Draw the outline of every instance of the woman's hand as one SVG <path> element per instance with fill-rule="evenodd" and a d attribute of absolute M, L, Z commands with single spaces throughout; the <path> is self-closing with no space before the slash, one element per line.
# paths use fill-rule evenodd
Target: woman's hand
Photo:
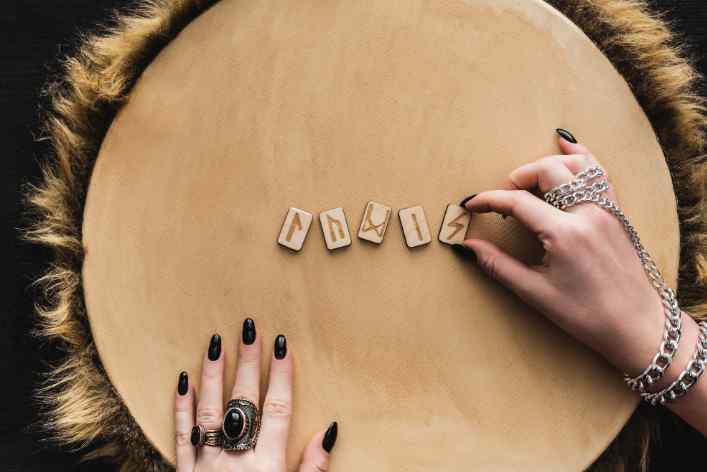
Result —
<path fill-rule="evenodd" d="M 503 189 L 481 192 L 464 202 L 470 212 L 495 212 L 514 217 L 537 236 L 544 247 L 545 255 L 541 265 L 528 266 L 503 252 L 490 242 L 478 239 L 467 239 L 457 251 L 473 251 L 482 269 L 510 289 L 523 300 L 543 313 L 562 329 L 606 357 L 614 366 L 630 375 L 638 375 L 650 362 L 659 347 L 663 332 L 665 320 L 661 299 L 648 280 L 633 246 L 620 221 L 597 204 L 583 203 L 562 211 L 547 203 L 532 192 L 543 194 L 556 186 L 572 181 L 575 174 L 589 167 L 601 165 L 587 148 L 575 142 L 570 134 L 567 138 L 558 140 L 564 155 L 548 156 L 520 167 L 511 172 Z M 678 353 L 659 386 L 667 385 L 684 369 L 694 349 L 698 334 L 696 322 L 684 316 L 683 336 Z M 604 196 L 616 202 L 615 190 L 611 186 Z"/>
<path fill-rule="evenodd" d="M 195 415 L 195 393 L 189 384 L 186 372 L 180 374 L 175 403 L 177 472 L 209 471 L 228 472 L 284 472 L 286 468 L 286 448 L 292 410 L 292 388 L 293 366 L 292 357 L 288 350 L 285 336 L 279 335 L 275 341 L 270 370 L 268 390 L 262 404 L 262 419 L 260 433 L 255 448 L 242 452 L 225 452 L 221 448 L 205 445 L 195 449 L 191 442 L 191 431 L 195 424 L 202 424 L 209 430 L 220 430 L 224 416 L 223 389 L 224 358 L 221 348 L 221 338 L 215 334 L 211 340 L 208 351 L 204 356 L 198 402 Z M 261 341 L 257 337 L 253 320 L 245 319 L 243 326 L 243 333 L 239 348 L 236 376 L 230 398 L 243 398 L 260 406 Z M 336 440 L 338 426 L 334 421 L 327 430 L 316 433 L 304 451 L 299 472 L 319 472 L 328 470 L 329 454 Z"/>

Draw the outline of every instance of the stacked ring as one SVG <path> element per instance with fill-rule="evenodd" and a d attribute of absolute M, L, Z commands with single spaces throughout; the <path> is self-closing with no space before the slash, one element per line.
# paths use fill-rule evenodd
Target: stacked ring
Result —
<path fill-rule="evenodd" d="M 223 443 L 223 434 L 221 430 L 207 430 L 204 425 L 197 425 L 192 428 L 191 435 L 191 442 L 193 446 L 198 447 L 204 446 L 221 447 Z"/>
<path fill-rule="evenodd" d="M 588 188 L 596 192 L 600 192 L 607 189 L 597 182 L 592 186 L 588 186 L 589 182 L 598 178 L 604 177 L 605 173 L 600 167 L 594 166 L 576 174 L 574 180 L 568 183 L 562 184 L 555 187 L 544 194 L 545 201 L 550 204 L 559 208 L 562 199 L 576 192 Z"/>

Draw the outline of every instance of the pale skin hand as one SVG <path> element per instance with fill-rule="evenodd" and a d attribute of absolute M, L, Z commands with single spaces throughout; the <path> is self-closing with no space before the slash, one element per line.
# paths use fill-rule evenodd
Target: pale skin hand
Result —
<path fill-rule="evenodd" d="M 204 425 L 209 429 L 220 429 L 224 413 L 223 392 L 224 352 L 220 353 L 217 359 L 211 361 L 205 353 L 202 368 L 199 397 L 195 415 L 195 392 L 190 384 L 185 393 L 176 392 L 175 405 L 177 472 L 286 472 L 286 448 L 292 410 L 292 391 L 293 361 L 289 350 L 282 359 L 277 359 L 275 355 L 271 355 L 269 386 L 262 405 L 260 403 L 261 342 L 258 336 L 250 346 L 241 340 L 238 351 L 236 378 L 230 398 L 245 398 L 262 408 L 262 424 L 256 448 L 243 452 L 226 452 L 219 448 L 204 445 L 197 450 L 190 442 L 190 432 L 195 423 Z M 335 428 L 332 423 L 324 442 L 325 430 L 317 432 L 304 450 L 298 472 L 322 472 L 329 469 L 329 452 L 323 448 L 325 443 L 330 452 L 336 438 Z"/>
<path fill-rule="evenodd" d="M 648 281 L 631 242 L 621 224 L 614 216 L 595 204 L 585 203 L 560 211 L 534 194 L 541 195 L 555 186 L 572 181 L 575 174 L 599 163 L 586 147 L 559 138 L 559 143 L 564 155 L 548 156 L 515 169 L 500 189 L 479 193 L 464 205 L 473 213 L 495 212 L 513 217 L 535 234 L 544 247 L 545 255 L 540 265 L 528 266 L 505 253 L 489 241 L 468 238 L 463 244 L 474 252 L 481 268 L 490 276 L 513 291 L 518 297 L 544 314 L 563 330 L 601 354 L 619 370 L 633 376 L 639 374 L 651 361 L 659 346 L 663 334 L 664 316 L 660 298 Z M 687 395 L 668 406 L 707 437 L 707 380 L 702 377 Z M 677 354 L 657 388 L 668 386 L 685 368 L 694 352 L 698 335 L 698 326 L 690 316 L 683 316 L 683 334 Z M 605 196 L 619 204 L 612 185 Z"/>

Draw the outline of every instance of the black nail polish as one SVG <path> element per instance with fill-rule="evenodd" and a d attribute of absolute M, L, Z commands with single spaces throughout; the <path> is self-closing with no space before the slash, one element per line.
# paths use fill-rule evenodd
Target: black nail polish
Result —
<path fill-rule="evenodd" d="M 474 251 L 466 246 L 462 244 L 453 244 L 452 247 L 453 252 L 463 259 L 472 262 L 476 262 L 476 255 Z"/>
<path fill-rule="evenodd" d="M 462 200 L 459 204 L 459 206 L 464 207 L 465 207 L 465 204 L 479 194 L 474 194 L 470 196 L 469 196 Z"/>
<path fill-rule="evenodd" d="M 338 423 L 335 421 L 331 423 L 331 424 L 325 433 L 323 439 L 322 443 L 322 447 L 327 453 L 331 452 L 331 451 L 335 444 L 337 438 L 338 430 Z"/>
<path fill-rule="evenodd" d="M 213 361 L 217 360 L 220 356 L 221 352 L 221 339 L 218 334 L 214 334 L 211 339 L 208 351 L 208 356 L 209 360 Z"/>
<path fill-rule="evenodd" d="M 242 342 L 247 345 L 253 344 L 256 338 L 256 330 L 254 321 L 250 318 L 246 318 L 243 323 L 242 334 Z"/>
<path fill-rule="evenodd" d="M 183 395 L 182 396 L 186 394 L 188 390 L 188 376 L 187 372 L 183 371 L 182 371 L 179 376 L 178 387 L 178 391 L 179 395 Z"/>
<path fill-rule="evenodd" d="M 286 356 L 287 352 L 287 346 L 286 337 L 283 335 L 278 335 L 275 340 L 274 347 L 274 354 L 276 359 L 281 360 Z"/>
<path fill-rule="evenodd" d="M 575 145 L 578 141 L 576 139 L 572 134 L 572 133 L 567 130 L 561 128 L 557 128 L 556 131 L 558 135 L 567 141 L 571 143 L 575 143 Z"/>

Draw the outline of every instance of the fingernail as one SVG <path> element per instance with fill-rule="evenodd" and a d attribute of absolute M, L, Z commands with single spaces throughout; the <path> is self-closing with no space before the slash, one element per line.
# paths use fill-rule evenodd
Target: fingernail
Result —
<path fill-rule="evenodd" d="M 476 255 L 474 251 L 468 247 L 462 244 L 453 244 L 452 247 L 453 252 L 461 258 L 468 261 L 472 262 L 476 262 Z"/>
<path fill-rule="evenodd" d="M 213 361 L 217 360 L 220 356 L 221 352 L 221 339 L 218 334 L 214 334 L 211 339 L 208 351 L 208 356 L 209 360 Z"/>
<path fill-rule="evenodd" d="M 201 434 L 201 429 L 199 425 L 196 425 L 192 427 L 190 437 L 190 441 L 193 446 L 198 447 L 200 442 Z"/>
<path fill-rule="evenodd" d="M 242 334 L 242 342 L 247 345 L 253 344 L 256 338 L 256 330 L 254 321 L 250 318 L 246 318 L 243 323 Z"/>
<path fill-rule="evenodd" d="M 182 371 L 179 376 L 178 387 L 178 391 L 179 395 L 183 395 L 182 396 L 186 394 L 188 390 L 188 376 L 187 372 L 183 371 Z"/>
<path fill-rule="evenodd" d="M 286 356 L 287 352 L 287 346 L 286 337 L 283 335 L 278 335 L 275 340 L 274 347 L 274 354 L 276 359 L 281 360 Z"/>
<path fill-rule="evenodd" d="M 459 206 L 464 207 L 465 207 L 467 202 L 474 198 L 474 197 L 478 195 L 479 194 L 474 194 L 472 195 L 467 197 L 462 200 L 459 204 Z"/>
<path fill-rule="evenodd" d="M 571 143 L 575 143 L 576 144 L 578 142 L 574 136 L 573 137 L 572 133 L 567 130 L 561 128 L 557 128 L 556 131 L 559 136 L 565 140 Z"/>
<path fill-rule="evenodd" d="M 331 451 L 335 444 L 337 438 L 338 430 L 338 423 L 335 421 L 331 423 L 331 424 L 325 433 L 322 442 L 322 447 L 327 453 L 331 452 Z"/>

